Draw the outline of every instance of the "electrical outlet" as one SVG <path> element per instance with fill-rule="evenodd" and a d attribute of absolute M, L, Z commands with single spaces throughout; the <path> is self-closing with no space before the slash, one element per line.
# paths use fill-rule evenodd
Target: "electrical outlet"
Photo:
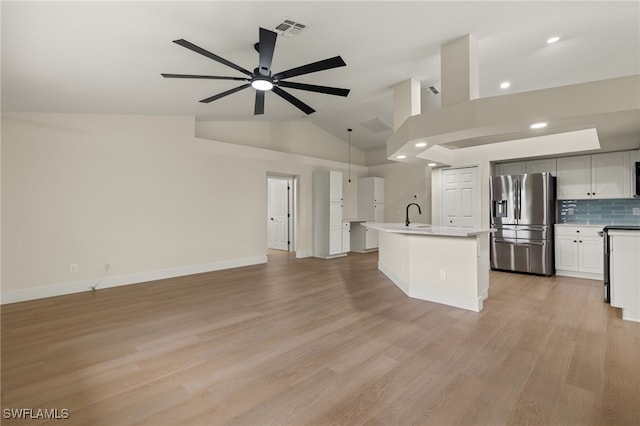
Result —
<path fill-rule="evenodd" d="M 442 280 L 446 280 L 447 278 L 447 270 L 445 269 L 440 269 L 440 279 Z"/>
<path fill-rule="evenodd" d="M 636 216 L 640 216 L 640 207 L 634 207 L 632 210 L 632 215 Z"/>
<path fill-rule="evenodd" d="M 108 261 L 105 261 L 104 268 L 105 266 L 105 271 L 109 271 L 110 269 L 110 261 L 106 260 Z"/>
<path fill-rule="evenodd" d="M 76 264 L 69 264 L 69 274 L 76 274 L 78 271 L 78 265 Z"/>

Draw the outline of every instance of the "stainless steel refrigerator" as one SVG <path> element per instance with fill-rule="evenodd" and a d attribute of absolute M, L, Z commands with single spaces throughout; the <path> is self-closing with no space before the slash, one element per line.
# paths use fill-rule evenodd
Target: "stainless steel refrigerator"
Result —
<path fill-rule="evenodd" d="M 491 227 L 496 230 L 491 236 L 491 269 L 522 272 L 550 276 L 555 274 L 553 231 L 555 220 L 555 178 L 548 173 L 534 173 L 519 175 L 506 175 L 491 177 L 490 184 Z"/>

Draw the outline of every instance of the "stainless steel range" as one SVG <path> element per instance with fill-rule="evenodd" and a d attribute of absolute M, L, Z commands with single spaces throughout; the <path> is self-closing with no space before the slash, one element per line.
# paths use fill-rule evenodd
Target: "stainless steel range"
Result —
<path fill-rule="evenodd" d="M 555 274 L 553 239 L 553 226 L 555 222 L 555 178 L 548 173 L 536 173 L 519 175 L 507 175 L 491 177 L 490 184 L 491 204 L 491 227 L 497 230 L 491 236 L 491 269 L 522 272 L 550 276 Z"/>

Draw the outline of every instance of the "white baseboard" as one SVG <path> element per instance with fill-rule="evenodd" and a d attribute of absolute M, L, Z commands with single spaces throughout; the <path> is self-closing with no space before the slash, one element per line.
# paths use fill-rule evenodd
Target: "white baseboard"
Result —
<path fill-rule="evenodd" d="M 378 269 L 384 274 L 400 289 L 408 296 L 410 296 L 410 287 L 408 283 L 393 272 L 387 267 L 383 264 L 379 262 L 378 265 Z"/>
<path fill-rule="evenodd" d="M 1 295 L 0 304 L 6 304 L 76 293 L 91 290 L 93 286 L 97 284 L 97 290 L 113 287 L 136 284 L 151 281 L 220 270 L 265 263 L 267 262 L 267 256 L 257 256 L 257 257 L 237 259 L 225 261 L 169 269 L 116 276 L 108 276 L 96 279 L 71 282 L 33 288 L 9 291 L 3 291 Z"/>
<path fill-rule="evenodd" d="M 585 272 L 571 271 L 556 269 L 556 275 L 561 276 L 588 279 L 600 281 L 603 281 L 603 274 L 591 273 Z"/>
<path fill-rule="evenodd" d="M 378 266 L 379 270 L 385 274 L 394 284 L 410 297 L 443 304 L 476 312 L 480 312 L 483 308 L 483 301 L 488 295 L 488 290 L 481 292 L 480 296 L 476 298 L 470 297 L 466 297 L 455 294 L 419 287 L 412 286 L 394 273 L 387 267 L 379 261 Z"/>
<path fill-rule="evenodd" d="M 296 258 L 306 258 L 314 256 L 312 252 L 304 251 L 296 251 Z"/>

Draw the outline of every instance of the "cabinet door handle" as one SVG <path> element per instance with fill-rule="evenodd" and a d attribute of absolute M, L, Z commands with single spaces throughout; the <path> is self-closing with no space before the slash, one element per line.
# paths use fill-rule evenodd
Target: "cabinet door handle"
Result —
<path fill-rule="evenodd" d="M 580 240 L 579 243 L 582 243 L 584 241 Z"/>
<path fill-rule="evenodd" d="M 587 195 L 592 195 L 589 193 L 587 193 Z"/>
<path fill-rule="evenodd" d="M 575 243 L 578 241 L 574 240 L 572 241 Z"/>

